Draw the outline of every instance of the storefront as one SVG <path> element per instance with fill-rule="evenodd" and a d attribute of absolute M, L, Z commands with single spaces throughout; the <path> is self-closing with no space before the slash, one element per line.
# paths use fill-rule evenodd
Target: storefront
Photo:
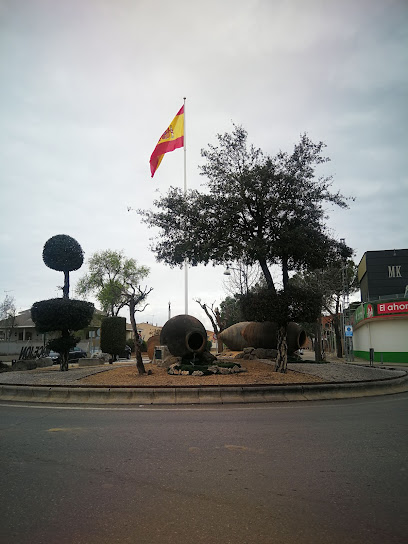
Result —
<path fill-rule="evenodd" d="M 380 300 L 363 303 L 355 310 L 353 317 L 353 322 L 354 336 L 353 340 L 355 356 L 369 360 L 370 358 L 370 349 L 374 349 L 374 361 L 388 363 L 408 363 L 408 298 L 390 300 Z"/>

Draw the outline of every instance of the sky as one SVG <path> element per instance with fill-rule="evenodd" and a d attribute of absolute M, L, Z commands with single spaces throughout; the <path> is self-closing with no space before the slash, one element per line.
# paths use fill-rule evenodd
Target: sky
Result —
<path fill-rule="evenodd" d="M 148 160 L 159 138 L 185 101 L 187 180 L 188 189 L 200 189 L 205 180 L 199 173 L 200 150 L 216 142 L 216 135 L 232 131 L 234 122 L 247 130 L 249 141 L 271 156 L 282 150 L 290 153 L 304 131 L 314 141 L 324 141 L 329 161 L 318 174 L 333 175 L 333 189 L 355 198 L 348 210 L 328 210 L 328 224 L 335 238 L 345 238 L 359 262 L 365 251 L 408 248 L 407 208 L 408 202 L 408 3 L 403 0 L 210 0 L 204 3 L 193 0 L 96 0 L 60 2 L 53 0 L 0 0 L 0 300 L 13 295 L 18 311 L 28 309 L 35 301 L 61 296 L 62 274 L 47 268 L 42 261 L 42 246 L 55 234 L 69 234 L 80 243 L 85 253 L 84 267 L 71 274 L 71 297 L 77 280 L 87 272 L 86 260 L 97 250 L 118 250 L 151 269 L 144 285 L 154 288 L 148 298 L 149 306 L 136 319 L 163 325 L 168 317 L 168 302 L 173 316 L 185 313 L 184 271 L 157 262 L 150 248 L 155 232 L 142 223 L 136 209 L 152 209 L 155 200 L 172 186 L 183 187 L 184 152 L 180 149 L 166 155 L 152 180 Z M 224 268 L 208 266 L 189 268 L 188 310 L 210 330 L 210 323 L 195 300 L 217 305 L 226 296 Z"/>

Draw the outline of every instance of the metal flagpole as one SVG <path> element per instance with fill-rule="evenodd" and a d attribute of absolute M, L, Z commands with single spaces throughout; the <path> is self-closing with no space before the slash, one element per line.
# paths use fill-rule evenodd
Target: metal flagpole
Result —
<path fill-rule="evenodd" d="M 184 146 L 184 194 L 186 197 L 187 189 L 186 166 L 186 97 L 184 97 L 184 114 L 183 119 L 184 125 L 183 129 L 184 137 L 184 142 L 183 140 Z M 187 257 L 184 262 L 185 280 L 185 314 L 188 315 L 188 262 Z"/>

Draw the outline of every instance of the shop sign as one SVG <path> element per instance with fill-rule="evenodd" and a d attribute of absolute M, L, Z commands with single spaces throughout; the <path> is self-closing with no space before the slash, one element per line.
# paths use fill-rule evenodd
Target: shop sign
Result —
<path fill-rule="evenodd" d="M 356 310 L 354 316 L 354 322 L 357 323 L 361 321 L 365 318 L 365 305 L 361 304 Z"/>
<path fill-rule="evenodd" d="M 408 313 L 408 301 L 403 301 L 399 302 L 393 302 L 377 303 L 377 315 L 391 314 L 398 313 Z"/>

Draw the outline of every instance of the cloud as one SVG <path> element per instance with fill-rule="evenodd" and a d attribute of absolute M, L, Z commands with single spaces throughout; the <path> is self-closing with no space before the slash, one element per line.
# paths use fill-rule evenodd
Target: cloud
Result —
<path fill-rule="evenodd" d="M 0 291 L 13 289 L 19 305 L 28 307 L 34 300 L 54 296 L 58 279 L 42 264 L 41 253 L 45 240 L 57 233 L 71 234 L 80 242 L 87 256 L 100 249 L 123 249 L 126 254 L 151 267 L 150 313 L 163 322 L 167 317 L 167 303 L 171 299 L 175 312 L 184 312 L 184 272 L 156 263 L 148 245 L 152 233 L 128 207 L 150 208 L 159 191 L 183 184 L 183 151 L 167 154 L 153 180 L 149 177 L 149 157 L 160 136 L 187 96 L 187 186 L 198 189 L 205 180 L 199 176 L 200 149 L 216 141 L 215 134 L 232 130 L 232 121 L 247 128 L 250 141 L 272 155 L 280 149 L 290 151 L 301 133 L 307 131 L 312 139 L 325 141 L 331 160 L 320 173 L 334 175 L 334 187 L 357 198 L 348 211 L 331 211 L 329 226 L 356 248 L 357 259 L 367 250 L 407 245 L 406 230 L 397 225 L 408 193 L 406 148 L 407 105 L 407 6 L 403 0 L 311 1 L 230 0 L 201 3 L 183 0 L 177 2 L 117 0 L 55 2 L 51 0 L 25 0 L 0 3 L 0 114 L 1 118 L 0 143 L 2 233 L 0 237 L 0 253 L 5 264 L 0 269 Z M 221 267 L 198 267 L 190 271 L 190 309 L 201 316 L 194 297 L 211 302 L 224 296 Z"/>

